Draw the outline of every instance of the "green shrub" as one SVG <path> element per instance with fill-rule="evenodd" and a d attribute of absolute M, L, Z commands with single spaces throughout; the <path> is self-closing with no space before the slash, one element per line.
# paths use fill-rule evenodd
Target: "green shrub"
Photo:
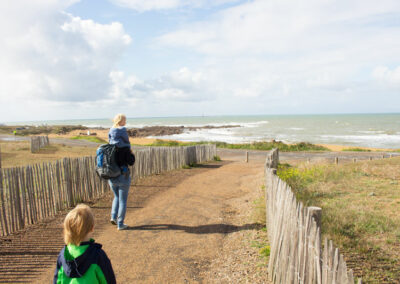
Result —
<path fill-rule="evenodd" d="M 288 151 L 328 151 L 330 150 L 322 146 L 316 145 L 306 142 L 302 142 L 294 144 L 286 144 L 280 141 L 274 141 L 270 142 L 258 142 L 238 144 L 231 144 L 223 142 L 216 142 L 217 147 L 222 148 L 236 149 L 259 150 L 269 150 L 277 148 L 281 151 L 287 152 Z"/>
<path fill-rule="evenodd" d="M 96 143 L 106 143 L 108 142 L 96 136 L 73 136 L 75 137 L 71 137 L 70 139 L 77 140 L 85 140 Z"/>
<path fill-rule="evenodd" d="M 268 245 L 260 249 L 259 253 L 265 258 L 268 258 L 270 255 L 270 246 Z"/>
<path fill-rule="evenodd" d="M 364 149 L 355 147 L 356 148 L 346 148 L 341 151 L 347 151 L 362 152 L 370 152 L 372 151 L 368 149 Z"/>

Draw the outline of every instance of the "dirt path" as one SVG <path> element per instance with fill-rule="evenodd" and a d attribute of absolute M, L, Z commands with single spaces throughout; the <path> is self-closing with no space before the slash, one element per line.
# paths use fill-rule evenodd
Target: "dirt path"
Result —
<path fill-rule="evenodd" d="M 261 187 L 263 183 L 263 162 L 244 163 L 239 161 L 224 161 L 211 163 L 186 170 L 179 170 L 142 179 L 132 186 L 129 198 L 126 223 L 131 226 L 129 230 L 117 231 L 115 227 L 108 223 L 111 200 L 111 195 L 92 205 L 96 218 L 95 240 L 101 244 L 111 259 L 119 283 L 266 283 L 265 263 L 260 260 L 257 247 L 252 247 L 251 242 L 259 235 L 260 227 L 251 218 L 253 201 L 262 194 Z M 58 218 L 11 237 L 1 239 L 0 254 L 0 282 L 21 283 L 48 283 L 52 277 L 57 254 L 62 245 L 61 226 L 64 215 L 61 214 Z"/>

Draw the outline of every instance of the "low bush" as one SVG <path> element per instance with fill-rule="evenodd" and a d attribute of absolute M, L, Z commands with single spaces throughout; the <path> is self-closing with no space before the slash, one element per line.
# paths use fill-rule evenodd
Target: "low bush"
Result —
<path fill-rule="evenodd" d="M 354 147 L 356 148 L 346 148 L 341 151 L 346 151 L 361 152 L 371 152 L 371 150 L 367 149 L 360 148 Z"/>
<path fill-rule="evenodd" d="M 73 136 L 75 137 L 71 137 L 70 139 L 75 140 L 85 140 L 96 143 L 106 143 L 108 142 L 96 136 Z"/>

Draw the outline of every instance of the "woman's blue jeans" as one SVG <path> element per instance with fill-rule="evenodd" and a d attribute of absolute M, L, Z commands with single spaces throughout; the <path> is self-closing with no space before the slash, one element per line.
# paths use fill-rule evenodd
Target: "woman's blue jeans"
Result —
<path fill-rule="evenodd" d="M 121 227 L 124 223 L 125 216 L 126 212 L 128 195 L 130 186 L 131 178 L 129 174 L 127 175 L 121 174 L 119 177 L 113 178 L 108 181 L 111 188 L 114 194 L 114 198 L 112 203 L 111 214 L 111 220 L 117 220 L 118 227 Z"/>

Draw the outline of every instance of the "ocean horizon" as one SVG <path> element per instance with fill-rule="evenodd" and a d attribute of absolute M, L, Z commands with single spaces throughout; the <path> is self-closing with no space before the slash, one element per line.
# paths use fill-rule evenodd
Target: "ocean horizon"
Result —
<path fill-rule="evenodd" d="M 319 114 L 297 115 L 240 115 L 206 116 L 158 117 L 136 118 L 127 118 L 127 127 L 138 128 L 149 126 L 191 126 L 199 127 L 208 125 L 215 126 L 232 126 L 237 125 L 241 127 L 205 129 L 200 129 L 196 131 L 186 131 L 182 134 L 152 137 L 150 138 L 171 139 L 181 141 L 218 141 L 230 143 L 247 143 L 257 141 L 269 141 L 273 139 L 287 143 L 306 142 L 321 144 L 334 144 L 352 147 L 366 147 L 395 149 L 400 148 L 400 113 L 384 113 L 380 114 Z M 12 122 L 2 123 L 6 125 L 81 125 L 93 128 L 103 127 L 107 128 L 112 126 L 112 118 L 108 119 L 88 119 L 54 120 Z"/>

